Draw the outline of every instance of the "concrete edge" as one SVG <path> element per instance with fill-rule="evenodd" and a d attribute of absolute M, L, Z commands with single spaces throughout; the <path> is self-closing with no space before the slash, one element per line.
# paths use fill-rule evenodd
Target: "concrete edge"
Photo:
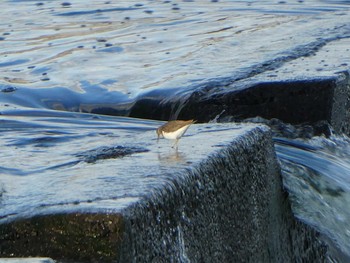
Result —
<path fill-rule="evenodd" d="M 152 196 L 126 210 L 126 231 L 125 241 L 122 245 L 120 262 L 296 262 L 300 261 L 311 262 L 324 262 L 326 257 L 326 247 L 319 238 L 317 232 L 294 218 L 288 198 L 282 187 L 281 175 L 275 154 L 270 131 L 265 126 L 256 128 L 246 136 L 238 138 L 226 148 L 212 155 L 198 166 L 180 176 L 173 179 L 164 189 L 160 189 Z"/>

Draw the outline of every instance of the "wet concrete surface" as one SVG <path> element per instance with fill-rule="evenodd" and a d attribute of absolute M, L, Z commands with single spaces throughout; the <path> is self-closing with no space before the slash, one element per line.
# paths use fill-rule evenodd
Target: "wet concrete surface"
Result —
<path fill-rule="evenodd" d="M 256 126 L 249 124 L 195 124 L 190 127 L 188 135 L 181 139 L 178 152 L 170 147 L 170 141 L 162 140 L 158 145 L 151 139 L 155 137 L 154 130 L 140 134 L 125 135 L 118 137 L 127 145 L 131 141 L 152 141 L 144 144 L 149 151 L 109 160 L 102 159 L 93 165 L 85 162 L 75 165 L 80 169 L 94 169 L 93 175 L 97 181 L 88 186 L 86 180 L 80 186 L 70 183 L 63 186 L 42 183 L 43 189 L 35 187 L 24 191 L 20 181 L 26 182 L 30 176 L 17 177 L 15 185 L 20 186 L 9 191 L 10 184 L 4 184 L 1 230 L 1 256 L 41 256 L 50 257 L 61 262 L 184 262 L 218 262 L 257 261 L 270 262 L 303 260 L 307 261 L 322 262 L 326 259 L 326 249 L 316 232 L 293 217 L 287 195 L 282 189 L 281 173 L 276 158 L 270 131 L 266 126 Z M 68 170 L 75 170 L 75 166 L 55 171 L 70 180 L 78 180 Z M 44 188 L 50 188 L 50 192 L 55 192 L 55 198 L 45 198 Z M 23 209 L 11 210 L 11 202 L 20 202 Z M 36 204 L 31 204 L 27 197 L 35 195 Z M 72 200 L 67 202 L 67 192 Z M 82 172 L 78 177 L 85 177 Z"/>

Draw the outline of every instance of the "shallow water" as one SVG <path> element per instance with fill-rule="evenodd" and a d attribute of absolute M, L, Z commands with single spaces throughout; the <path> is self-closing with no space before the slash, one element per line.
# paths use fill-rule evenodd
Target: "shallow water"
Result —
<path fill-rule="evenodd" d="M 279 67 L 282 63 L 304 55 L 332 39 L 343 38 L 350 34 L 347 28 L 349 1 L 281 1 L 277 2 L 265 1 L 155 1 L 98 1 L 90 2 L 77 0 L 68 2 L 46 1 L 1 1 L 0 44 L 0 69 L 2 73 L 0 79 L 0 103 L 7 103 L 29 107 L 72 111 L 93 112 L 97 109 L 104 113 L 114 112 L 119 115 L 127 115 L 135 100 L 142 98 L 164 98 L 185 96 L 188 92 L 214 81 L 218 85 L 224 85 L 238 79 L 243 79 L 262 72 L 268 63 L 267 71 Z M 344 60 L 329 69 L 339 71 L 347 68 L 348 57 L 344 55 Z"/>
<path fill-rule="evenodd" d="M 116 167 L 120 166 L 121 161 L 126 167 L 130 161 L 134 161 L 133 169 L 138 169 L 137 160 L 138 155 L 148 152 L 148 143 L 143 137 L 154 134 L 154 127 L 160 124 L 156 122 L 118 117 L 108 117 L 84 114 L 43 110 L 30 110 L 16 110 L 4 112 L 0 120 L 0 161 L 0 199 L 1 205 L 0 218 L 6 220 L 18 214 L 30 215 L 48 207 L 53 210 L 56 208 L 62 211 L 80 203 L 88 209 L 104 207 L 104 209 L 117 210 L 124 206 L 128 205 L 137 199 L 137 191 L 133 180 L 125 176 L 115 176 Z M 149 172 L 145 166 L 142 188 L 147 189 L 154 179 L 145 177 Z M 139 139 L 143 142 L 135 141 L 130 142 L 124 138 L 133 137 L 135 133 L 140 134 Z M 128 155 L 136 156 L 130 160 L 123 157 Z M 130 192 L 127 196 L 123 196 L 126 191 Z M 137 177 L 137 170 L 133 172 Z M 117 184 L 110 183 L 117 180 Z"/>
<path fill-rule="evenodd" d="M 207 128 L 205 124 L 188 129 L 186 137 L 180 140 L 178 150 L 171 148 L 172 142 L 163 139 L 158 142 L 155 129 L 163 123 L 157 121 L 120 117 L 112 117 L 89 114 L 30 109 L 24 110 L 12 109 L 14 110 L 3 111 L 0 120 L 0 222 L 6 222 L 17 217 L 31 216 L 43 213 L 70 211 L 117 212 L 153 192 L 157 188 L 170 184 L 175 171 L 180 174 L 205 158 L 208 154 L 208 148 L 214 151 L 231 141 L 232 137 L 243 132 L 245 128 L 250 126 L 235 124 L 230 127 L 210 124 Z M 208 137 L 206 133 L 214 131 L 221 135 Z M 188 139 L 196 131 L 195 140 Z"/>

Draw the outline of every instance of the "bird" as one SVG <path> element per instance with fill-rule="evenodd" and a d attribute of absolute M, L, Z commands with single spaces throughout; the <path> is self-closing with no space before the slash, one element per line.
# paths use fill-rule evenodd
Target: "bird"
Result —
<path fill-rule="evenodd" d="M 191 124 L 195 123 L 196 121 L 192 119 L 193 120 L 173 120 L 168 122 L 161 126 L 156 130 L 158 137 L 157 141 L 159 141 L 160 136 L 161 137 L 172 140 L 176 140 L 173 146 L 172 147 L 173 149 L 176 145 L 176 150 L 178 147 L 178 142 L 179 140 L 184 134 Z"/>

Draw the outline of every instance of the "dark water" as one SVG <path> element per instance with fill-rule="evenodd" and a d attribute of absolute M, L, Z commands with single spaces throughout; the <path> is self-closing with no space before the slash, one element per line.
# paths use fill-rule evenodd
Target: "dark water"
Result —
<path fill-rule="evenodd" d="M 45 198 L 48 205 L 55 202 L 55 189 L 65 189 L 66 185 L 70 185 L 60 207 L 83 199 L 87 207 L 94 199 L 111 209 L 122 206 L 136 200 L 132 194 L 122 199 L 109 185 L 111 178 L 94 176 L 107 168 L 90 156 L 107 159 L 114 154 L 124 155 L 131 151 L 141 155 L 146 154 L 151 144 L 127 143 L 118 140 L 130 133 L 141 134 L 140 141 L 155 140 L 154 130 L 160 122 L 80 113 L 110 113 L 127 116 L 137 100 L 144 99 L 163 103 L 177 97 L 185 99 L 190 93 L 211 83 L 221 86 L 255 77 L 268 78 L 282 72 L 286 78 L 312 77 L 316 67 L 318 76 L 326 76 L 348 68 L 350 57 L 343 53 L 341 60 L 333 53 L 336 47 L 349 47 L 350 1 L 133 1 L 26 1 L 0 1 L 0 175 L 0 196 L 10 212 L 29 211 Z M 282 165 L 285 185 L 291 194 L 294 210 L 298 217 L 314 226 L 331 239 L 346 255 L 350 249 L 350 215 L 348 211 L 350 180 L 349 139 L 344 137 L 321 138 L 317 137 L 307 141 L 276 140 L 276 150 Z M 100 200 L 90 190 L 98 183 L 106 196 L 115 198 L 115 202 Z M 23 194 L 9 202 L 5 197 L 19 187 Z M 285 62 L 301 59 L 304 67 L 285 66 Z M 114 173 L 117 164 L 111 162 L 105 173 Z M 181 105 L 174 105 L 173 119 L 181 112 Z M 327 61 L 316 60 L 313 55 L 317 50 Z M 164 156 L 157 159 L 169 162 L 174 159 Z M 114 146 L 112 153 L 100 147 Z M 128 180 L 128 192 L 136 186 Z M 155 179 L 144 180 L 145 187 Z M 182 156 L 177 156 L 174 161 L 185 160 Z"/>

